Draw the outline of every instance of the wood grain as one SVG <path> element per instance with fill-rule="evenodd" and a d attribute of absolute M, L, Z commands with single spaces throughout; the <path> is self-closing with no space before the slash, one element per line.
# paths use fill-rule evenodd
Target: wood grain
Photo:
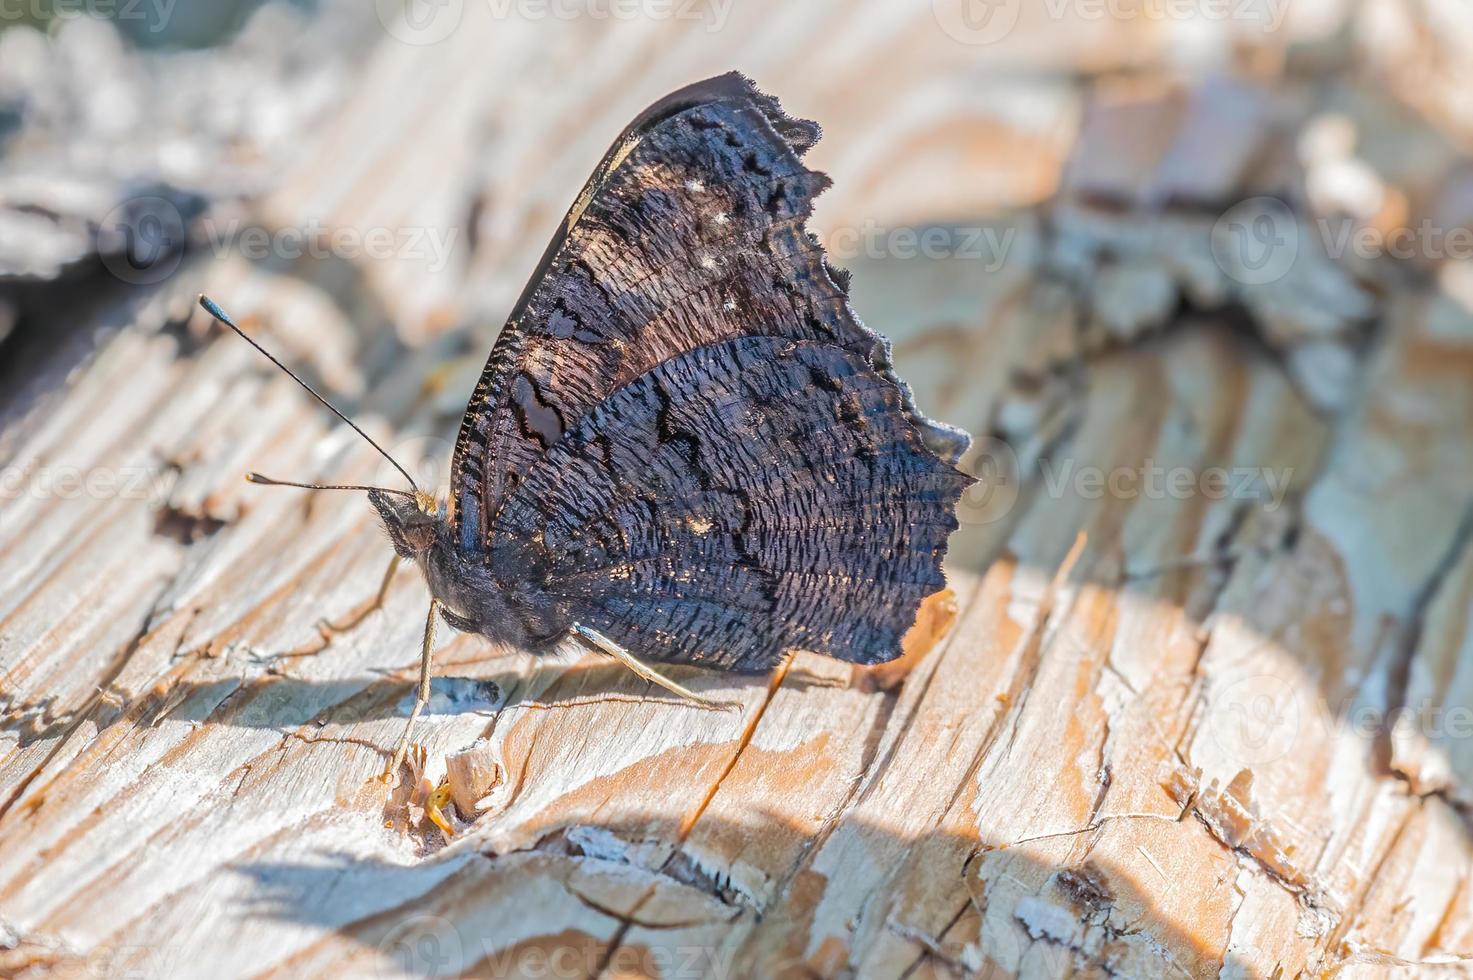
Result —
<path fill-rule="evenodd" d="M 242 213 L 262 228 L 423 229 L 453 243 L 443 265 L 428 250 L 259 262 L 197 248 L 163 284 L 140 288 L 97 277 L 17 291 L 0 414 L 0 696 L 0 974 L 78 975 L 1133 976 L 1456 975 L 1473 961 L 1473 769 L 1468 609 L 1473 589 L 1473 309 L 1460 260 L 1331 254 L 1316 222 L 1324 202 L 1401 201 L 1402 213 L 1364 207 L 1357 222 L 1454 222 L 1466 164 L 1438 118 L 1391 105 L 1377 66 L 1340 54 L 1412 42 L 1293 18 L 1274 34 L 1223 26 L 1197 49 L 1220 75 L 1182 78 L 1174 66 L 1190 25 L 1024 17 L 996 46 L 958 42 L 938 6 L 800 4 L 734 6 L 722 22 L 500 18 L 478 3 L 441 42 L 407 45 L 387 33 Z M 812 224 L 853 277 L 855 311 L 890 338 L 922 410 L 979 436 L 948 571 L 957 617 L 891 677 L 804 654 L 767 678 L 674 669 L 677 679 L 744 708 L 717 713 L 679 702 L 595 656 L 541 660 L 442 631 L 419 780 L 376 783 L 409 706 L 426 589 L 409 574 L 395 580 L 385 608 L 339 634 L 318 627 L 367 608 L 390 552 L 363 500 L 248 486 L 239 474 L 387 481 L 387 466 L 236 340 L 190 318 L 194 293 L 205 288 L 386 443 L 443 485 L 459 410 L 527 271 L 601 150 L 639 108 L 674 86 L 735 65 L 826 131 L 808 161 L 836 178 Z M 1215 257 L 1212 227 L 1242 197 L 1286 200 L 1305 248 L 1276 280 L 1245 283 Z M 424 792 L 445 778 L 450 839 L 425 818 Z M 934 228 L 951 244 L 925 254 L 897 234 Z"/>

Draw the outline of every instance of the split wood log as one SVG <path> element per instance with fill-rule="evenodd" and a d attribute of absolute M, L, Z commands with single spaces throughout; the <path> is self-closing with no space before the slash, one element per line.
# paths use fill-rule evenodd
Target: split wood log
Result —
<path fill-rule="evenodd" d="M 246 212 L 256 227 L 440 232 L 450 249 L 269 263 L 197 247 L 162 284 L 33 284 L 3 300 L 18 311 L 0 386 L 0 697 L 0 974 L 738 976 L 1365 976 L 1465 968 L 1473 959 L 1473 632 L 1473 296 L 1467 262 L 1404 263 L 1328 253 L 1315 209 L 1369 187 L 1408 210 L 1349 209 L 1359 228 L 1455 212 L 1468 167 L 1429 124 L 1388 112 L 1378 87 L 1342 62 L 1246 57 L 1231 76 L 1185 85 L 1160 68 L 1182 36 L 1028 20 L 989 55 L 1042 73 L 1020 83 L 985 74 L 945 6 L 803 4 L 737 6 L 714 32 L 658 18 L 610 24 L 501 19 L 480 4 L 436 44 L 379 43 L 349 90 Z M 207 288 L 394 450 L 443 474 L 460 406 L 494 332 L 556 220 L 611 134 L 656 94 L 735 61 L 827 132 L 813 159 L 836 178 L 814 226 L 854 277 L 855 308 L 889 337 L 924 409 L 979 436 L 968 465 L 987 481 L 963 501 L 949 569 L 955 613 L 939 598 L 924 610 L 902 665 L 870 673 L 803 653 L 768 679 L 673 670 L 683 684 L 744 705 L 740 713 L 692 708 L 599 659 L 538 660 L 444 630 L 415 772 L 392 792 L 376 781 L 410 704 L 425 587 L 409 573 L 396 578 L 385 608 L 339 634 L 318 627 L 365 610 L 389 554 L 366 504 L 248 486 L 240 473 L 385 481 L 388 469 L 247 348 L 193 313 L 193 293 Z M 1285 202 L 1303 257 L 1261 283 L 1224 257 L 1218 217 L 1255 195 Z M 892 232 L 933 228 L 955 247 L 906 255 Z M 1122 85 L 1076 75 L 1078 66 L 1132 70 Z"/>

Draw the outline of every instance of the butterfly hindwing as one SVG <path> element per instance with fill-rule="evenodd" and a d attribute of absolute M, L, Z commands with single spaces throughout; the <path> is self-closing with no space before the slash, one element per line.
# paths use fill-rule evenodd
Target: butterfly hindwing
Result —
<path fill-rule="evenodd" d="M 774 101 L 734 72 L 690 86 L 651 106 L 614 145 L 578 198 L 498 339 L 463 420 L 452 463 L 451 517 L 461 547 L 481 551 L 493 544 L 490 525 L 532 467 L 590 411 L 621 387 L 682 352 L 746 335 L 825 343 L 850 351 L 896 389 L 900 411 L 939 455 L 953 462 L 965 445 L 965 435 L 921 417 L 889 367 L 887 347 L 849 310 L 842 277 L 828 266 L 818 242 L 803 227 L 827 178 L 802 166 L 801 154 L 819 138 L 816 124 L 787 117 Z"/>
<path fill-rule="evenodd" d="M 601 631 L 643 658 L 741 670 L 767 669 L 796 647 L 866 664 L 893 658 L 922 598 L 945 585 L 940 568 L 958 494 L 970 481 L 927 449 L 901 410 L 900 392 L 862 357 L 835 345 L 751 336 L 703 346 L 663 362 L 622 387 L 587 414 L 530 468 L 492 526 L 491 564 L 537 575 L 565 616 Z"/>

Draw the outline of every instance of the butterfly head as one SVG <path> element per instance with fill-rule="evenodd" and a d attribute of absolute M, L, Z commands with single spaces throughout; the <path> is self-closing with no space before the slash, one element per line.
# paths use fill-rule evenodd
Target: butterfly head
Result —
<path fill-rule="evenodd" d="M 419 490 L 411 496 L 374 489 L 369 491 L 368 498 L 379 513 L 385 529 L 397 554 L 403 559 L 423 562 L 424 557 L 434 544 L 446 522 L 443 509 L 433 496 Z"/>

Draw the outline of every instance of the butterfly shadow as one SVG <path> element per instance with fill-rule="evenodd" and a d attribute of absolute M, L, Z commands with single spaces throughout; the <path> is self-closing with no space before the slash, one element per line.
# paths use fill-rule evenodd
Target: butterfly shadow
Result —
<path fill-rule="evenodd" d="M 278 730 L 283 733 L 340 730 L 352 725 L 407 718 L 414 701 L 415 681 L 404 678 L 408 671 L 384 671 L 327 679 L 300 677 L 269 669 L 247 679 L 186 680 L 139 697 L 113 687 L 100 692 L 95 704 L 73 713 L 55 712 L 55 697 L 31 703 L 9 702 L 0 705 L 0 733 L 17 737 L 19 749 L 45 739 L 64 736 L 84 714 L 102 711 L 104 725 L 124 721 L 149 728 L 168 723 Z M 572 707 L 606 703 L 649 703 L 696 711 L 714 711 L 633 677 L 624 666 L 587 659 L 542 665 L 530 661 L 524 670 L 507 669 L 468 676 L 437 672 L 432 681 L 432 696 L 424 714 L 429 725 L 438 716 L 480 715 L 492 719 L 505 709 Z M 715 698 L 738 697 L 740 688 L 766 689 L 768 676 L 719 674 L 690 668 L 666 668 L 668 674 L 698 692 Z M 786 675 L 784 685 L 794 690 L 840 686 L 836 681 L 795 669 Z M 345 741 L 373 745 L 362 737 L 343 735 Z M 393 744 L 372 746 L 389 758 Z M 321 736 L 313 741 L 332 741 L 332 736 Z"/>
<path fill-rule="evenodd" d="M 1090 854 L 1090 834 L 1040 850 L 937 831 L 911 833 L 842 815 L 816 833 L 772 814 L 752 813 L 749 820 L 703 815 L 696 830 L 705 840 L 735 841 L 759 834 L 795 859 L 787 868 L 726 868 L 649 829 L 673 824 L 666 814 L 631 814 L 621 820 L 563 826 L 524 849 L 496 855 L 470 839 L 408 866 L 327 846 L 304 861 L 251 861 L 231 866 L 250 885 L 229 914 L 247 922 L 260 917 L 329 929 L 351 947 L 338 955 L 359 962 L 353 948 L 366 948 L 415 974 L 529 975 L 551 955 L 568 976 L 591 976 L 617 968 L 640 975 L 805 977 L 831 974 L 845 966 L 875 975 L 908 975 L 920 969 L 977 977 L 1014 977 L 1024 965 L 1038 975 L 1070 975 L 1090 965 L 1116 975 L 1247 975 L 1271 961 L 1269 953 L 1236 947 L 1224 957 L 1210 945 L 1226 942 L 1226 924 L 1175 922 L 1160 909 L 1149 884 L 1135 881 L 1131 872 Z M 846 891 L 846 878 L 818 873 L 813 865 L 837 853 L 865 863 L 865 887 Z M 819 934 L 811 913 L 819 901 L 846 927 L 831 939 Z M 546 883 L 532 909 L 523 892 L 529 873 Z M 822 898 L 795 884 L 806 879 L 825 882 Z M 1230 888 L 1232 871 L 1218 885 Z"/>

